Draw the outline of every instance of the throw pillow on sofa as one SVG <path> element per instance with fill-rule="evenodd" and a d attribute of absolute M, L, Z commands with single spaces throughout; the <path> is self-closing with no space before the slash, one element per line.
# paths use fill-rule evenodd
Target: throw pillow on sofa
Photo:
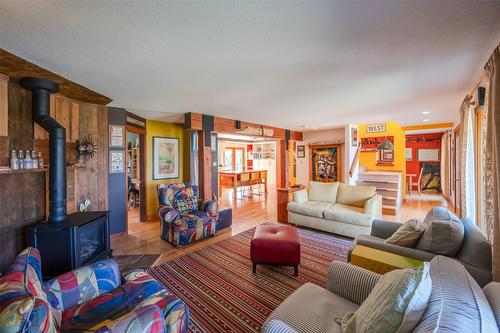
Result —
<path fill-rule="evenodd" d="M 376 187 L 372 186 L 353 186 L 341 183 L 340 182 L 338 190 L 337 198 L 336 202 L 341 204 L 363 208 L 364 208 L 366 201 L 376 195 Z"/>
<path fill-rule="evenodd" d="M 198 210 L 198 203 L 196 198 L 192 197 L 186 197 L 188 198 L 174 200 L 174 208 L 182 215 L 191 213 Z"/>
<path fill-rule="evenodd" d="M 427 214 L 424 220 L 426 228 L 415 248 L 425 251 L 452 257 L 454 257 L 461 247 L 464 236 L 464 227 L 460 219 L 457 217 L 447 209 L 442 207 L 433 207 Z"/>
<path fill-rule="evenodd" d="M 344 315 L 341 321 L 342 332 L 347 333 L 377 333 L 410 332 L 417 325 L 425 310 L 431 293 L 432 283 L 429 273 L 430 264 L 426 262 L 421 266 L 417 268 L 400 269 L 389 272 L 382 276 L 366 299 L 355 312 L 349 312 Z"/>
<path fill-rule="evenodd" d="M 413 248 L 416 246 L 420 238 L 425 230 L 425 225 L 422 220 L 411 219 L 398 228 L 396 232 L 384 241 L 384 242 L 406 247 Z"/>

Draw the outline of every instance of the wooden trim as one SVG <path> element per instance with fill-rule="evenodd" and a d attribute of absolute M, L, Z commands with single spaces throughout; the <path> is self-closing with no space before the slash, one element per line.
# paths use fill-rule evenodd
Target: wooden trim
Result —
<path fill-rule="evenodd" d="M 9 77 L 0 73 L 0 136 L 8 136 L 8 83 Z"/>
<path fill-rule="evenodd" d="M 127 127 L 129 125 L 137 128 L 138 129 L 146 130 L 146 124 L 147 120 L 144 118 L 127 111 L 126 110 L 125 116 L 126 114 L 126 123 Z M 134 118 L 134 119 L 144 123 L 144 127 L 141 127 L 140 125 L 130 122 L 127 121 L 127 117 L 129 117 Z"/>
<path fill-rule="evenodd" d="M 145 130 L 138 128 L 134 126 L 127 125 L 126 128 L 127 137 L 129 131 L 134 133 L 139 134 L 139 140 L 140 170 L 139 174 L 140 186 L 140 221 L 144 222 L 148 221 L 146 210 L 146 204 L 147 206 L 146 197 L 146 144 L 147 146 L 146 137 L 147 132 Z M 125 177 L 126 179 L 127 196 L 126 197 L 127 201 L 126 205 L 127 209 L 127 231 L 128 229 L 128 177 Z M 126 160 L 125 162 L 128 166 L 128 154 L 127 150 L 128 144 L 128 140 L 126 136 Z"/>
<path fill-rule="evenodd" d="M 32 76 L 44 78 L 53 81 L 59 85 L 59 90 L 61 94 L 79 101 L 93 104 L 106 105 L 113 100 L 83 86 L 45 69 L 0 48 L 0 73 L 3 73 L 7 75 L 12 79 L 18 81 L 27 76 Z"/>
<path fill-rule="evenodd" d="M 126 131 L 134 132 L 135 133 L 144 135 L 145 133 L 146 135 L 146 130 L 142 128 L 138 127 L 135 126 L 130 124 L 126 124 Z"/>
<path fill-rule="evenodd" d="M 232 119 L 214 116 L 214 128 L 213 132 L 218 133 L 236 134 L 240 134 L 235 126 L 236 119 Z M 262 128 L 273 130 L 273 134 L 270 138 L 285 140 L 285 129 L 266 125 L 253 123 L 244 121 L 241 121 L 241 128 L 250 127 L 264 127 Z M 203 130 L 202 125 L 202 114 L 196 113 L 187 113 L 185 116 L 187 121 L 185 122 L 185 126 L 187 130 Z M 303 141 L 303 133 L 296 131 L 290 131 L 290 140 Z"/>

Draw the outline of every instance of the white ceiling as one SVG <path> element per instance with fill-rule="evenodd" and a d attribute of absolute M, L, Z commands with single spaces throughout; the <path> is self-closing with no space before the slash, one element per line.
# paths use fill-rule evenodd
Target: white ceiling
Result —
<path fill-rule="evenodd" d="M 426 117 L 432 122 L 452 121 L 457 119 L 458 106 L 479 76 L 487 59 L 500 40 L 500 2 L 423 2 L 419 1 L 365 2 L 304 1 L 226 2 L 24 1 L 0 0 L 0 47 L 50 70 L 114 99 L 112 105 L 126 108 L 149 119 L 177 121 L 182 113 L 193 111 L 289 128 L 333 127 L 347 123 L 394 120 L 404 125 L 418 124 Z M 422 111 L 430 111 L 430 115 L 422 116 Z"/>

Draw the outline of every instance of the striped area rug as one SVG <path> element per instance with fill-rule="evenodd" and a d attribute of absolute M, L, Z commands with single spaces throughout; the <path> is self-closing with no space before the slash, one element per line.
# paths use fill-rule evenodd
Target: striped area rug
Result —
<path fill-rule="evenodd" d="M 256 275 L 252 273 L 252 264 L 250 260 L 250 243 L 255 227 L 237 235 L 158 266 L 149 268 L 149 272 L 169 290 L 175 294 L 189 306 L 191 316 L 189 328 L 190 332 L 259 332 L 262 325 L 271 312 L 289 295 L 304 283 L 311 282 L 324 287 L 329 264 L 334 260 L 346 261 L 350 239 L 299 228 L 301 243 L 301 261 L 298 278 L 293 276 L 293 268 L 258 266 Z"/>

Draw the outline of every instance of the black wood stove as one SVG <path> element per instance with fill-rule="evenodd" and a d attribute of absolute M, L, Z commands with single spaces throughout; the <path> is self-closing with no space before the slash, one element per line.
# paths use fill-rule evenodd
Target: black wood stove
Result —
<path fill-rule="evenodd" d="M 43 279 L 47 279 L 98 260 L 111 256 L 108 212 L 94 212 L 78 213 L 67 215 L 66 204 L 66 129 L 50 116 L 50 94 L 58 91 L 58 84 L 42 78 L 27 77 L 21 80 L 21 85 L 32 91 L 32 110 L 33 120 L 49 133 L 49 215 L 46 221 L 42 221 L 31 226 L 26 229 L 26 237 L 27 245 L 38 248 L 41 254 Z"/>

